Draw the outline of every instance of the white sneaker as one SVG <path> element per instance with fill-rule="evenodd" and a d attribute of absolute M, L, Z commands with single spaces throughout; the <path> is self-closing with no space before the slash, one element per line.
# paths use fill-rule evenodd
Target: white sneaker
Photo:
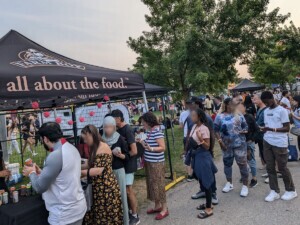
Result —
<path fill-rule="evenodd" d="M 267 184 L 269 184 L 269 178 L 266 178 L 264 182 Z"/>
<path fill-rule="evenodd" d="M 265 178 L 269 177 L 268 176 L 268 173 L 263 174 L 261 176 Z"/>
<path fill-rule="evenodd" d="M 280 198 L 280 195 L 273 190 L 271 190 L 269 194 L 265 199 L 265 201 L 270 202 L 274 202 L 272 201 L 276 200 Z"/>
<path fill-rule="evenodd" d="M 282 200 L 288 201 L 293 199 L 297 197 L 297 192 L 295 191 L 286 191 L 281 197 Z"/>
<path fill-rule="evenodd" d="M 225 193 L 227 193 L 231 191 L 232 189 L 233 191 L 233 185 L 229 182 L 227 182 L 224 187 L 222 191 Z"/>
<path fill-rule="evenodd" d="M 240 193 L 240 196 L 243 197 L 247 197 L 249 192 L 248 187 L 244 185 L 243 184 L 242 189 Z"/>

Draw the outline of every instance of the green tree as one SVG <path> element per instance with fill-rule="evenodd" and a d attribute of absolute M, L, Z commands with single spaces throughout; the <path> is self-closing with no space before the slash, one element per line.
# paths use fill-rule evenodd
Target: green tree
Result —
<path fill-rule="evenodd" d="M 275 29 L 287 19 L 289 15 L 279 15 L 279 8 L 267 13 L 268 0 L 224 0 L 216 2 L 215 0 L 143 0 L 141 1 L 148 6 L 151 15 L 146 15 L 146 20 L 151 29 L 149 32 L 144 31 L 142 35 L 136 39 L 130 37 L 128 41 L 129 47 L 138 54 L 137 61 L 134 65 L 133 70 L 144 75 L 145 81 L 173 88 L 181 93 L 183 97 L 187 97 L 190 91 L 194 90 L 200 92 L 211 92 L 223 89 L 228 83 L 233 81 L 236 77 L 237 72 L 234 66 L 239 58 L 245 63 L 251 60 L 255 52 L 259 48 L 266 36 Z"/>
<path fill-rule="evenodd" d="M 291 22 L 290 26 L 286 26 L 283 28 L 279 28 L 269 37 L 265 41 L 264 47 L 260 49 L 252 60 L 250 64 L 249 71 L 254 77 L 256 81 L 266 84 L 270 84 L 275 83 L 284 85 L 285 83 L 289 83 L 296 79 L 294 77 L 300 73 L 300 28 L 298 28 Z"/>

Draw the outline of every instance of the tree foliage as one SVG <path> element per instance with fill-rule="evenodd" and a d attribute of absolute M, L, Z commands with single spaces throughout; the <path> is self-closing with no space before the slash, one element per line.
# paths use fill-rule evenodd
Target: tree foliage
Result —
<path fill-rule="evenodd" d="M 151 29 L 149 32 L 144 31 L 142 35 L 135 39 L 130 37 L 128 41 L 130 48 L 138 54 L 137 61 L 134 65 L 134 70 L 144 75 L 145 80 L 152 83 L 169 87 L 181 92 L 185 98 L 191 90 L 201 91 L 203 92 L 221 90 L 230 82 L 235 80 L 237 72 L 234 65 L 239 58 L 245 63 L 250 61 L 263 43 L 265 38 L 281 24 L 287 19 L 289 15 L 281 15 L 278 8 L 267 13 L 268 0 L 223 0 L 219 1 L 211 0 L 142 0 L 142 2 L 148 6 L 150 14 L 145 17 Z"/>
<path fill-rule="evenodd" d="M 298 28 L 291 22 L 290 26 L 286 26 L 282 28 L 277 29 L 273 34 L 273 35 L 266 39 L 264 46 L 256 55 L 253 59 L 250 64 L 249 70 L 254 77 L 256 81 L 268 84 L 274 83 L 279 84 L 284 84 L 288 82 L 292 82 L 295 78 L 296 75 L 300 74 L 300 28 Z"/>

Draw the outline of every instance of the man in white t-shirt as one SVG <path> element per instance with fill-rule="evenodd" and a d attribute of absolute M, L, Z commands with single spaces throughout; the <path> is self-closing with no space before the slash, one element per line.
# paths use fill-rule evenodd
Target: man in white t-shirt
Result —
<path fill-rule="evenodd" d="M 266 163 L 267 170 L 269 177 L 269 184 L 271 191 L 269 195 L 265 199 L 265 201 L 270 202 L 280 198 L 279 194 L 280 190 L 278 184 L 277 174 L 276 169 L 276 163 L 279 171 L 282 175 L 285 186 L 286 191 L 281 197 L 282 200 L 291 200 L 297 197 L 297 194 L 290 171 L 287 167 L 288 157 L 288 133 L 290 129 L 290 123 L 288 113 L 286 109 L 276 104 L 273 94 L 268 91 L 264 91 L 261 96 L 261 99 L 268 108 L 264 112 L 264 119 L 265 127 L 260 128 L 265 132 L 264 137 L 264 155 Z"/>
<path fill-rule="evenodd" d="M 289 113 L 291 109 L 291 104 L 289 98 L 289 92 L 287 91 L 283 91 L 282 94 L 282 98 L 280 102 L 280 105 L 287 109 L 288 111 Z"/>

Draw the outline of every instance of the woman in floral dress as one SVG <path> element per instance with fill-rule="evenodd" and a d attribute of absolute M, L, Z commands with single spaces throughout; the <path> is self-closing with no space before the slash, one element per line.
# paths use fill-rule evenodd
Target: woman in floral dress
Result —
<path fill-rule="evenodd" d="M 84 219 L 84 225 L 123 225 L 123 214 L 120 190 L 117 180 L 113 172 L 112 167 L 112 152 L 107 144 L 103 142 L 101 137 L 96 127 L 92 125 L 88 125 L 82 129 L 81 134 L 84 141 L 90 148 L 89 166 L 89 170 L 82 170 L 82 175 L 85 176 L 89 175 L 92 179 L 93 195 L 93 204 L 90 211 L 88 211 Z"/>

